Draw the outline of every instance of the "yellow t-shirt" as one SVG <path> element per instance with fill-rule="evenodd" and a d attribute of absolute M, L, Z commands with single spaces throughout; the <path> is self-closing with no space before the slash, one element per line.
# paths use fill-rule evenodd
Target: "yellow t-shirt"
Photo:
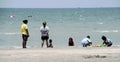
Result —
<path fill-rule="evenodd" d="M 21 29 L 21 33 L 25 35 L 28 35 L 26 31 L 27 28 L 28 30 L 28 28 L 27 24 L 22 24 Z"/>

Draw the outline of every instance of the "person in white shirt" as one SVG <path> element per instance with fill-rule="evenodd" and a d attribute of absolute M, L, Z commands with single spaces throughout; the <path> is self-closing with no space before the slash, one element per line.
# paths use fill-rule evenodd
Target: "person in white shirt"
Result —
<path fill-rule="evenodd" d="M 103 41 L 103 45 L 108 47 L 112 46 L 112 41 L 108 38 L 106 36 L 102 36 L 101 38 Z"/>
<path fill-rule="evenodd" d="M 46 41 L 46 45 L 48 48 L 48 44 L 49 34 L 49 28 L 46 24 L 48 23 L 44 22 L 43 23 L 43 24 L 40 29 L 41 35 L 41 41 L 42 39 L 41 47 L 43 47 L 45 41 Z"/>
<path fill-rule="evenodd" d="M 89 35 L 81 41 L 82 46 L 85 47 L 93 45 L 92 44 L 91 39 L 90 41 L 90 36 Z"/>

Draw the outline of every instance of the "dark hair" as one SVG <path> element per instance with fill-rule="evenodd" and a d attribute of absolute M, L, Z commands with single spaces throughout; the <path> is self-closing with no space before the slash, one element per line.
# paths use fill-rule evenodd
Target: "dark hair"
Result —
<path fill-rule="evenodd" d="M 27 24 L 28 22 L 28 20 L 23 20 L 23 23 Z"/>
<path fill-rule="evenodd" d="M 106 40 L 106 37 L 104 36 L 101 37 L 102 40 Z"/>
<path fill-rule="evenodd" d="M 89 34 L 87 37 L 88 38 L 90 38 Z"/>
<path fill-rule="evenodd" d="M 46 22 L 43 22 L 43 25 L 46 25 Z"/>
<path fill-rule="evenodd" d="M 73 40 L 72 37 L 69 37 L 69 40 Z"/>
<path fill-rule="evenodd" d="M 52 43 L 52 39 L 51 40 L 50 38 L 49 43 Z"/>

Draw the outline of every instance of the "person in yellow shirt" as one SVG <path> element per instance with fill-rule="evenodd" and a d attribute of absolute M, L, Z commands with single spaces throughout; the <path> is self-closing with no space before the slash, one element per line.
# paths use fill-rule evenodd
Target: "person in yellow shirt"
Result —
<path fill-rule="evenodd" d="M 24 48 L 26 48 L 26 46 L 29 35 L 27 23 L 28 23 L 28 20 L 23 20 L 23 23 L 21 27 L 22 39 L 23 39 L 22 46 Z"/>

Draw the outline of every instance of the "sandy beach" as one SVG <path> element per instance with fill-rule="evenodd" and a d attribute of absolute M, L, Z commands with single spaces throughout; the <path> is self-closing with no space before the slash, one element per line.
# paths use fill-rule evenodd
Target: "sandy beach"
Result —
<path fill-rule="evenodd" d="M 85 48 L 79 47 L 81 48 L 36 48 L 20 49 L 0 49 L 0 62 L 119 62 L 120 60 L 120 47 L 112 47 L 108 48 L 106 47 L 102 48 L 96 47 Z"/>

